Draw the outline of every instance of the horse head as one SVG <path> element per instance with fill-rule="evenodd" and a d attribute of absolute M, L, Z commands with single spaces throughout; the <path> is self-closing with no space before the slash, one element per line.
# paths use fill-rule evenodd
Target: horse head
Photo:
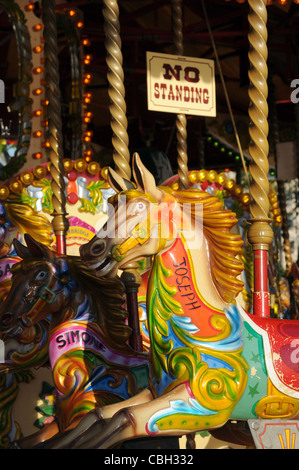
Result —
<path fill-rule="evenodd" d="M 0 308 L 0 329 L 3 336 L 12 337 L 27 334 L 30 329 L 39 322 L 53 313 L 61 310 L 68 302 L 70 297 L 69 290 L 69 275 L 68 268 L 65 258 L 56 256 L 54 252 L 41 243 L 33 239 L 30 235 L 26 234 L 25 239 L 27 246 L 22 245 L 18 240 L 14 239 L 14 246 L 18 256 L 23 260 L 12 267 L 12 285 L 7 297 Z"/>
<path fill-rule="evenodd" d="M 108 220 L 98 233 L 86 244 L 80 246 L 80 255 L 83 262 L 96 272 L 98 276 L 114 276 L 118 269 L 124 268 L 127 264 L 142 258 L 153 255 L 160 251 L 169 247 L 174 242 L 176 235 L 176 226 L 174 222 L 177 206 L 175 198 L 169 193 L 156 185 L 153 176 L 142 163 L 137 153 L 133 155 L 133 173 L 136 185 L 120 176 L 109 167 L 108 181 L 117 194 L 109 199 L 109 215 Z"/>

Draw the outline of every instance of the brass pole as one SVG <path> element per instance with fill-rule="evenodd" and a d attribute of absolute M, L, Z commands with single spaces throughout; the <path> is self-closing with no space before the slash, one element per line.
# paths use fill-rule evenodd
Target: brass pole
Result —
<path fill-rule="evenodd" d="M 185 114 L 177 114 L 176 121 L 176 134 L 177 140 L 178 162 L 178 167 L 179 183 L 180 189 L 188 189 L 188 166 L 187 143 L 187 120 Z M 175 54 L 181 56 L 183 55 L 183 45 L 182 22 L 182 15 L 181 0 L 172 0 L 171 4 L 172 16 L 172 28 L 174 39 Z"/>
<path fill-rule="evenodd" d="M 110 106 L 111 120 L 111 125 L 113 132 L 112 142 L 114 150 L 113 157 L 115 165 L 115 170 L 119 175 L 128 180 L 132 179 L 131 178 L 130 155 L 128 146 L 129 140 L 127 130 L 126 105 L 125 100 L 124 75 L 122 64 L 123 60 L 121 49 L 121 44 L 119 18 L 119 12 L 117 0 L 103 0 L 103 4 L 104 28 L 106 36 L 105 44 L 107 53 L 106 60 L 108 67 L 107 77 L 109 82 L 109 95 L 111 102 Z M 133 262 L 127 265 L 123 270 L 121 278 L 124 284 L 127 298 L 128 322 L 132 330 L 129 341 L 130 344 L 135 351 L 143 351 L 142 338 L 140 332 L 138 308 L 138 289 L 141 282 L 141 277 L 138 271 L 139 265 Z"/>
<path fill-rule="evenodd" d="M 109 82 L 109 89 L 108 91 L 110 99 L 111 126 L 113 131 L 112 142 L 114 150 L 113 157 L 115 165 L 115 169 L 118 174 L 127 180 L 131 180 L 130 155 L 128 147 L 129 141 L 127 130 L 127 124 L 123 66 L 123 59 L 121 49 L 121 44 L 119 18 L 119 10 L 117 0 L 103 0 L 104 31 L 106 35 L 105 44 L 107 54 L 106 61 L 108 68 L 107 78 Z"/>
<path fill-rule="evenodd" d="M 249 150 L 252 160 L 249 167 L 251 178 L 250 188 L 251 198 L 250 209 L 251 213 L 250 226 L 248 232 L 248 239 L 253 248 L 254 256 L 254 287 L 253 300 L 254 314 L 265 317 L 270 317 L 270 312 L 267 268 L 267 252 L 273 239 L 273 232 L 270 225 L 269 212 L 269 190 L 268 173 L 269 169 L 268 156 L 268 111 L 267 96 L 268 92 L 267 81 L 268 70 L 267 65 L 267 29 L 266 25 L 267 17 L 266 4 L 268 0 L 249 0 L 250 11 L 248 17 L 250 28 L 248 36 L 250 45 L 249 52 L 250 67 L 248 75 L 250 80 L 249 93 L 250 100 L 249 111 L 250 122 L 249 131 L 251 139 Z"/>
<path fill-rule="evenodd" d="M 42 18 L 44 26 L 44 37 L 45 41 L 44 46 L 45 63 L 46 97 L 48 101 L 48 140 L 50 144 L 48 151 L 48 157 L 50 161 L 50 171 L 52 178 L 51 187 L 53 192 L 52 201 L 54 209 L 52 222 L 54 231 L 56 238 L 57 251 L 62 254 L 66 254 L 66 247 L 65 236 L 69 225 L 66 212 L 66 203 L 63 160 L 62 133 L 61 104 L 59 77 L 58 49 L 57 44 L 57 30 L 55 8 L 55 0 L 42 0 Z"/>

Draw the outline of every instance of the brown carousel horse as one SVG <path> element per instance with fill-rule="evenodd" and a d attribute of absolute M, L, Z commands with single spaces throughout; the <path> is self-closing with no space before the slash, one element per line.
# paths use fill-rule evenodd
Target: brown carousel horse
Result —
<path fill-rule="evenodd" d="M 59 255 L 29 236 L 25 235 L 27 247 L 14 240 L 15 249 L 22 261 L 12 266 L 12 284 L 9 294 L 0 308 L 0 326 L 3 336 L 4 342 L 11 338 L 28 335 L 35 325 L 50 316 L 49 335 L 49 356 L 56 393 L 57 420 L 36 433 L 17 442 L 15 447 L 29 448 L 57 434 L 73 427 L 92 409 L 129 398 L 147 385 L 147 355 L 134 352 L 127 343 L 130 330 L 126 323 L 126 313 L 124 309 L 123 286 L 119 279 L 102 279 L 95 277 L 78 258 Z"/>

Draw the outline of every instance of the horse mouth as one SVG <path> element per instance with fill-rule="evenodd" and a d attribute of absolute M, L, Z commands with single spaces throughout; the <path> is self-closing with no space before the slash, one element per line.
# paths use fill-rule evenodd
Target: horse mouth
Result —
<path fill-rule="evenodd" d="M 97 275 L 98 276 L 102 276 L 107 274 L 113 269 L 117 262 L 115 260 L 108 256 L 103 260 L 99 262 L 91 264 L 89 264 L 89 268 L 95 271 Z"/>

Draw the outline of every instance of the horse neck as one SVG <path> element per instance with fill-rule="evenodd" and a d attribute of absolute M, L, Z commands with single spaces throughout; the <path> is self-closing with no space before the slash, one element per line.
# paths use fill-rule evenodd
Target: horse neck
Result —
<path fill-rule="evenodd" d="M 51 315 L 50 328 L 50 333 L 54 330 L 57 331 L 60 327 L 63 328 L 63 325 L 70 323 L 78 322 L 91 322 L 93 318 L 90 313 L 91 309 L 91 302 L 89 296 L 78 290 L 77 292 L 71 293 L 69 302 L 61 308 L 56 313 Z"/>
<path fill-rule="evenodd" d="M 170 248 L 155 256 L 152 273 L 161 276 L 161 269 L 154 269 L 161 264 L 167 270 L 163 272 L 167 277 L 166 282 L 176 290 L 176 296 L 181 304 L 184 311 L 192 309 L 196 309 L 204 305 L 214 310 L 223 312 L 227 305 L 219 295 L 212 279 L 208 243 L 204 236 L 199 248 L 194 246 L 180 234 Z"/>

